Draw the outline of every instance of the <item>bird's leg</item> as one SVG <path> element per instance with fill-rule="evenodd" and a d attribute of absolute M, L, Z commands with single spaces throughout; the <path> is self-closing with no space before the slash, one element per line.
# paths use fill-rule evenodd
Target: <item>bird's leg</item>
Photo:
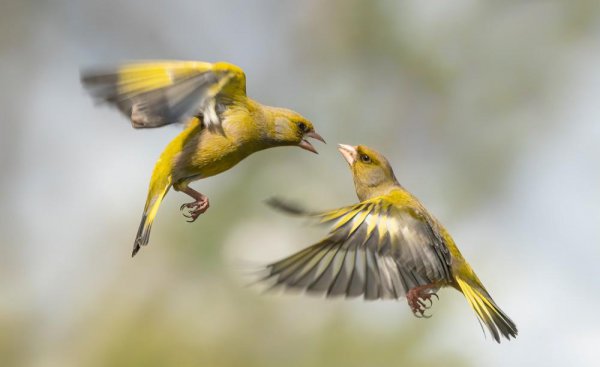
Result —
<path fill-rule="evenodd" d="M 208 197 L 192 189 L 186 184 L 180 184 L 174 186 L 175 190 L 183 192 L 195 199 L 195 201 L 190 203 L 186 203 L 181 206 L 180 209 L 183 213 L 184 217 L 188 218 L 188 222 L 194 222 L 200 214 L 204 213 L 209 207 L 209 202 Z"/>
<path fill-rule="evenodd" d="M 415 316 L 420 318 L 423 317 L 428 318 L 432 316 L 426 315 L 425 312 L 428 309 L 433 305 L 432 297 L 435 296 L 438 300 L 439 298 L 436 293 L 438 287 L 434 284 L 429 284 L 421 286 L 410 289 L 406 296 L 408 304 L 412 311 Z"/>

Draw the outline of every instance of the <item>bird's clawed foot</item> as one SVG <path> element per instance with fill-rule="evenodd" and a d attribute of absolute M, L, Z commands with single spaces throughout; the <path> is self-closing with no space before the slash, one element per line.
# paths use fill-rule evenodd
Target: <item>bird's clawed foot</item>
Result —
<path fill-rule="evenodd" d="M 439 298 L 436 293 L 436 290 L 428 286 L 422 286 L 411 289 L 407 294 L 407 298 L 408 304 L 412 311 L 415 316 L 419 318 L 430 318 L 432 315 L 426 315 L 425 312 L 427 310 L 433 305 L 432 296 L 439 300 Z"/>
<path fill-rule="evenodd" d="M 184 217 L 188 218 L 187 222 L 194 222 L 198 217 L 200 215 L 206 211 L 209 207 L 209 203 L 208 198 L 204 196 L 202 198 L 190 203 L 183 204 L 180 209 L 183 213 Z"/>

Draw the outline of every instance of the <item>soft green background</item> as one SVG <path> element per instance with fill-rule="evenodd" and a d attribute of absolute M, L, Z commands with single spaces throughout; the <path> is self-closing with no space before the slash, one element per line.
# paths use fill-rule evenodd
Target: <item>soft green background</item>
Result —
<path fill-rule="evenodd" d="M 158 4 L 152 1 L 54 1 L 0 0 L 0 366 L 519 366 L 595 366 L 600 358 L 600 288 L 598 264 L 600 257 L 600 1 L 585 1 L 319 1 L 219 1 L 179 0 Z M 297 200 L 312 208 L 331 208 L 356 201 L 348 168 L 335 149 L 336 142 L 370 145 L 388 156 L 399 178 L 447 227 L 500 306 L 515 320 L 521 333 L 515 341 L 498 345 L 484 337 L 470 308 L 459 293 L 444 289 L 429 321 L 414 318 L 404 302 L 333 301 L 296 295 L 262 294 L 257 287 L 248 286 L 256 268 L 316 241 L 325 231 L 268 209 L 262 202 L 273 194 Z M 159 213 L 150 244 L 133 261 L 129 256 L 146 195 L 147 182 L 156 157 L 179 127 L 136 132 L 114 109 L 96 108 L 79 84 L 79 69 L 133 59 L 226 60 L 242 66 L 248 75 L 248 93 L 262 103 L 293 108 L 311 119 L 330 144 L 317 144 L 319 157 L 296 148 L 280 148 L 255 154 L 227 173 L 193 185 L 211 198 L 211 209 L 194 224 L 186 224 L 177 207 L 190 198 L 171 191 Z"/>

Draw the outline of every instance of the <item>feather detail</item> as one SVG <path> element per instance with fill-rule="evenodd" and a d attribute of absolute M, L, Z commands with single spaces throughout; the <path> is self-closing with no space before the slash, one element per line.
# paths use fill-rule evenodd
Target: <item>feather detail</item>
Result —
<path fill-rule="evenodd" d="M 427 223 L 416 219 L 405 211 L 399 210 L 385 197 L 379 197 L 359 204 L 322 213 L 312 213 L 279 200 L 270 200 L 269 204 L 290 213 L 315 218 L 321 223 L 329 224 L 331 228 L 328 236 L 318 243 L 296 254 L 267 266 L 269 274 L 267 278 L 274 279 L 274 285 L 305 290 L 309 292 L 335 296 L 344 295 L 348 297 L 364 296 L 365 299 L 396 298 L 403 297 L 410 288 L 435 282 L 450 282 L 448 265 L 435 254 L 438 250 L 432 243 Z M 402 228 L 410 228 L 409 232 L 403 233 Z"/>
<path fill-rule="evenodd" d="M 213 64 L 204 62 L 182 61 L 158 61 L 126 64 L 110 71 L 91 71 L 82 73 L 82 82 L 96 99 L 114 105 L 129 118 L 135 128 L 152 128 L 179 122 L 185 122 L 193 116 L 202 116 L 207 129 L 221 131 L 221 112 L 226 106 L 246 98 L 246 85 L 244 72 L 237 66 L 222 62 Z"/>
<path fill-rule="evenodd" d="M 460 290 L 464 295 L 477 317 L 483 329 L 483 324 L 496 342 L 500 343 L 500 335 L 508 340 L 517 336 L 518 332 L 516 326 L 512 320 L 498 307 L 489 294 L 477 279 L 470 277 L 457 276 L 456 281 Z"/>

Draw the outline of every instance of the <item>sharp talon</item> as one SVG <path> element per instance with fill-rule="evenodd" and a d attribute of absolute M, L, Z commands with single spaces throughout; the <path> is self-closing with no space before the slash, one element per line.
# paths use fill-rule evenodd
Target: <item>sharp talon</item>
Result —
<path fill-rule="evenodd" d="M 424 305 L 425 308 L 428 309 L 432 307 L 433 303 L 433 302 L 429 296 L 426 300 L 427 301 L 430 303 L 428 305 Z"/>
<path fill-rule="evenodd" d="M 439 299 L 438 295 L 435 293 L 435 289 L 431 287 L 433 285 L 423 285 L 425 286 L 416 287 L 410 290 L 407 294 L 408 303 L 415 317 L 420 318 L 429 318 L 433 316 L 426 313 L 433 305 L 433 301 L 432 297 L 434 296 L 438 301 Z"/>

